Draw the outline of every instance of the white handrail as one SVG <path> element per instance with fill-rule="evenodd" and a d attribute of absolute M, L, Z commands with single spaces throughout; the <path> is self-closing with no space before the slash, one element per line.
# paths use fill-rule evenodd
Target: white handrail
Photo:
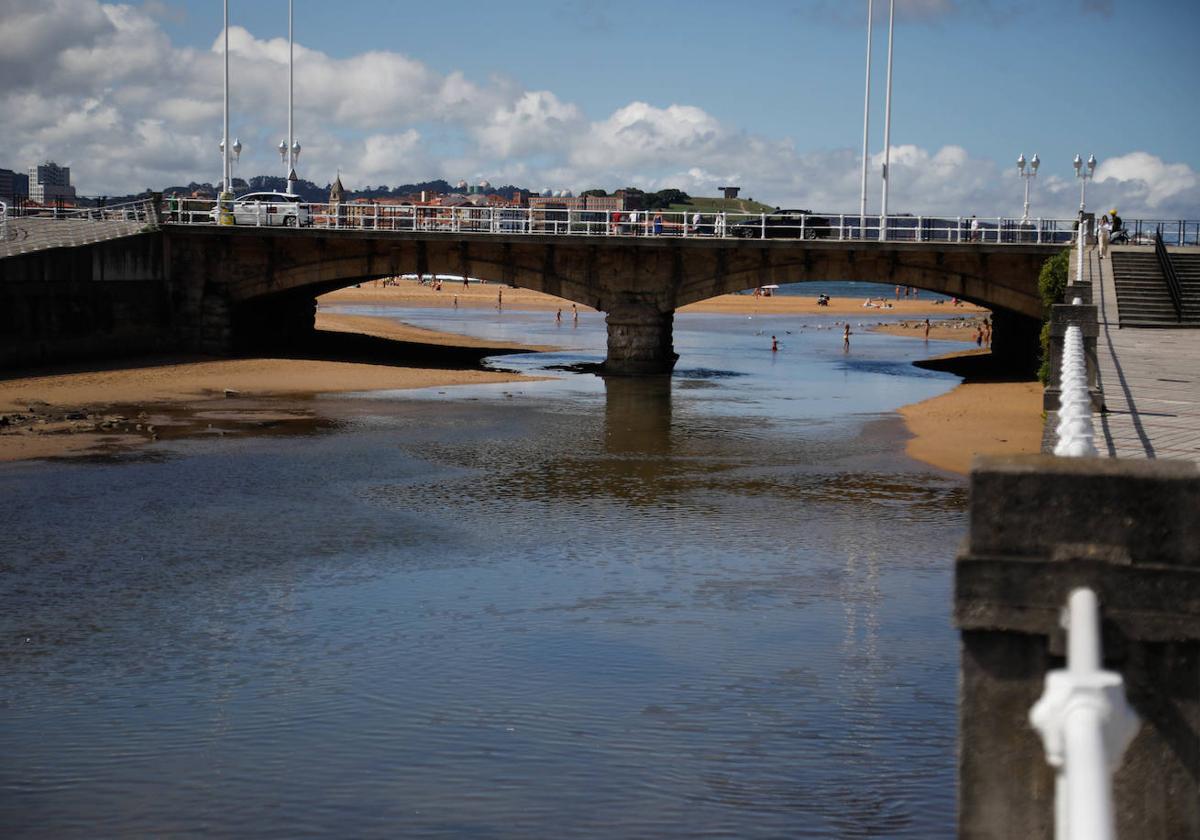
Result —
<path fill-rule="evenodd" d="M 0 200 L 0 243 L 7 241 L 7 219 L 8 207 L 6 203 Z"/>
<path fill-rule="evenodd" d="M 1044 693 L 1030 711 L 1030 721 L 1042 737 L 1048 763 L 1056 769 L 1055 816 L 1055 840 L 1116 840 L 1111 778 L 1141 723 L 1126 701 L 1122 676 L 1102 669 L 1101 639 L 1098 597 L 1090 588 L 1072 590 L 1061 622 L 1068 632 L 1068 668 L 1050 671 L 1046 676 Z"/>

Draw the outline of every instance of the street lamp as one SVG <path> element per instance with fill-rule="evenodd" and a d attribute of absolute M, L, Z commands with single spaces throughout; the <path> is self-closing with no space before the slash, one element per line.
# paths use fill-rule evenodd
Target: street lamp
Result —
<path fill-rule="evenodd" d="M 1024 206 L 1023 211 L 1022 224 L 1026 224 L 1029 220 L 1030 198 L 1030 181 L 1035 177 L 1041 161 L 1035 152 L 1029 162 L 1029 170 L 1026 169 L 1026 159 L 1022 152 L 1017 161 L 1019 175 L 1025 180 L 1024 197 Z"/>
<path fill-rule="evenodd" d="M 1075 172 L 1077 178 L 1081 179 L 1081 199 L 1079 211 L 1082 215 L 1085 209 L 1085 193 L 1087 180 L 1093 178 L 1097 162 L 1094 155 L 1090 155 L 1086 162 L 1086 172 L 1084 169 L 1080 155 L 1076 154 L 1074 158 L 1073 164 Z"/>

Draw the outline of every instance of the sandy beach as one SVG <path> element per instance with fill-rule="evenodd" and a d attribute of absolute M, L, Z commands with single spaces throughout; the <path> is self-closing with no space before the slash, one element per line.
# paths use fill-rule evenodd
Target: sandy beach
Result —
<path fill-rule="evenodd" d="M 405 307 L 447 307 L 496 308 L 498 304 L 516 310 L 553 311 L 562 309 L 566 318 L 571 310 L 572 302 L 539 292 L 492 283 L 471 282 L 467 287 L 457 281 L 444 280 L 440 291 L 429 285 L 419 285 L 415 280 L 401 279 L 394 285 L 383 285 L 383 281 L 376 281 L 326 294 L 317 300 L 322 305 L 345 304 L 387 305 Z M 723 295 L 680 308 L 679 312 L 779 315 L 824 314 L 860 316 L 864 318 L 880 315 L 894 315 L 949 318 L 987 315 L 987 310 L 968 304 L 956 306 L 949 303 L 939 304 L 930 299 L 894 298 L 872 301 L 876 306 L 864 307 L 864 299 L 832 298 L 828 306 L 817 306 L 815 290 L 811 297 L 784 295 L 757 297 L 751 294 Z M 581 312 L 596 310 L 585 306 L 578 306 Z"/>
<path fill-rule="evenodd" d="M 252 358 L 172 357 L 81 368 L 62 367 L 14 374 L 0 382 L 0 462 L 120 450 L 147 441 L 205 433 L 238 433 L 314 422 L 314 410 L 304 400 L 318 394 L 516 381 L 524 377 L 480 369 L 481 358 L 505 351 L 537 351 L 551 348 L 479 340 L 414 327 L 386 319 L 317 311 L 318 343 L 300 358 Z M 906 444 L 910 456 L 941 469 L 965 474 L 974 455 L 1038 451 L 1041 439 L 1040 388 L 1035 382 L 996 381 L 968 358 L 982 352 L 972 349 L 940 362 L 942 368 L 966 376 L 966 381 L 950 393 L 900 410 L 913 437 Z M 861 301 L 834 299 L 829 307 L 818 307 L 814 299 L 780 296 L 727 295 L 687 307 L 685 311 L 757 314 L 827 314 L 853 316 L 856 323 L 875 314 L 906 315 L 904 321 L 872 328 L 921 340 L 926 316 L 931 320 L 930 338 L 973 342 L 975 325 L 987 314 L 986 310 L 902 298 L 887 309 L 864 308 Z M 399 285 L 371 284 L 323 295 L 318 304 L 374 304 L 414 307 L 458 305 L 479 308 L 495 307 L 502 288 L 504 308 L 552 312 L 561 308 L 570 317 L 570 303 L 548 295 L 490 284 L 444 284 L 441 291 L 403 280 Z"/>

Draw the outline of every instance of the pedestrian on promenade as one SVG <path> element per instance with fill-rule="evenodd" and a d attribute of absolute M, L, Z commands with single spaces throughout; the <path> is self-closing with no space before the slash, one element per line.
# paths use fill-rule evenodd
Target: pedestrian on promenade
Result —
<path fill-rule="evenodd" d="M 616 235 L 620 234 L 621 213 L 618 211 L 613 211 L 611 215 L 611 234 Z"/>
<path fill-rule="evenodd" d="M 1101 215 L 1098 225 L 1098 233 L 1099 255 L 1100 259 L 1104 259 L 1107 254 L 1110 237 L 1111 229 L 1108 215 Z"/>
<path fill-rule="evenodd" d="M 639 233 L 639 212 L 636 210 L 632 210 L 629 215 L 630 226 L 633 234 L 636 237 Z"/>
<path fill-rule="evenodd" d="M 979 241 L 980 235 L 980 222 L 973 214 L 970 221 L 970 239 L 973 243 Z"/>
<path fill-rule="evenodd" d="M 701 217 L 698 211 L 692 215 L 692 227 L 694 236 L 700 234 Z"/>
<path fill-rule="evenodd" d="M 718 237 L 725 237 L 726 217 L 724 210 L 716 215 L 714 223 L 714 234 Z"/>
<path fill-rule="evenodd" d="M 657 213 L 653 219 L 653 235 L 657 236 L 661 236 L 663 232 L 663 221 L 661 213 Z"/>

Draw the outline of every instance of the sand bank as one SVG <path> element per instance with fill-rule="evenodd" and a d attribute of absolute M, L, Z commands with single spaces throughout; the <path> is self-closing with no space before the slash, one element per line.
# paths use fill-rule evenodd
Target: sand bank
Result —
<path fill-rule="evenodd" d="M 899 412 L 912 436 L 906 444 L 906 452 L 912 458 L 945 470 L 962 474 L 968 473 L 973 456 L 1040 452 L 1043 428 L 1042 405 L 1042 386 L 1034 380 L 1013 380 L 992 370 L 990 353 L 985 350 L 970 350 L 932 360 L 924 366 L 950 371 L 965 377 L 965 381 L 947 394 L 901 408 Z"/>
<path fill-rule="evenodd" d="M 528 377 L 479 369 L 480 358 L 502 352 L 545 348 L 446 335 L 385 320 L 318 313 L 318 327 L 333 343 L 328 347 L 346 358 L 258 358 L 224 359 L 194 356 L 115 362 L 101 369 L 62 370 L 0 380 L 0 462 L 115 449 L 172 434 L 179 436 L 194 430 L 196 416 L 204 421 L 202 428 L 227 431 L 312 421 L 311 409 L 291 410 L 283 398 L 307 397 L 315 394 L 511 382 Z M 358 342 L 337 342 L 341 335 Z"/>

